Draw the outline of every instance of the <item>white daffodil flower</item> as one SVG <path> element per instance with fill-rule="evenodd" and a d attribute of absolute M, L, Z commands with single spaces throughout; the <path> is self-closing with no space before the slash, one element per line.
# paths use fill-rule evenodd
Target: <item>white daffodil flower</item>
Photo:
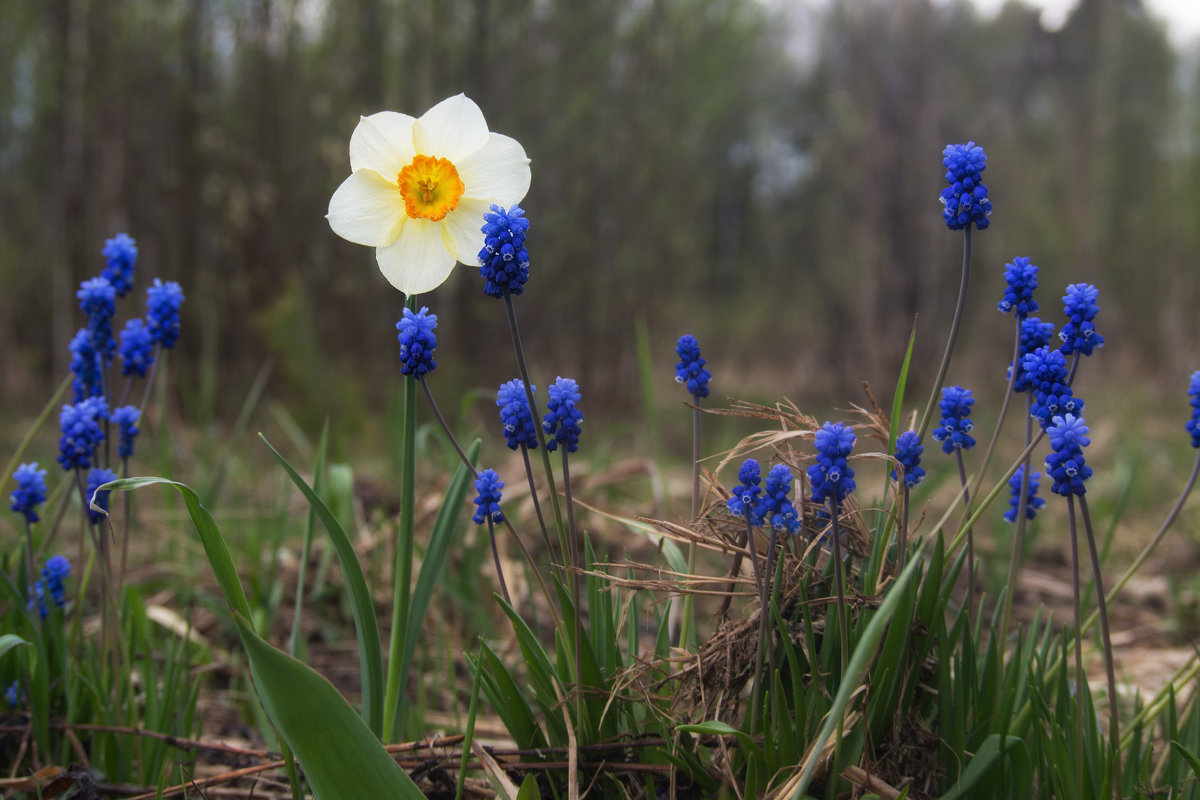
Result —
<path fill-rule="evenodd" d="M 401 113 L 384 111 L 362 118 L 352 134 L 349 149 L 352 174 L 337 188 L 330 201 L 327 218 L 333 232 L 352 242 L 375 247 L 379 268 L 391 284 L 408 295 L 431 291 L 445 281 L 457 262 L 477 266 L 477 255 L 483 246 L 482 219 L 493 203 L 507 207 L 523 199 L 531 182 L 529 161 L 522 146 L 512 138 L 489 131 L 480 108 L 461 93 L 438 103 L 418 119 Z"/>

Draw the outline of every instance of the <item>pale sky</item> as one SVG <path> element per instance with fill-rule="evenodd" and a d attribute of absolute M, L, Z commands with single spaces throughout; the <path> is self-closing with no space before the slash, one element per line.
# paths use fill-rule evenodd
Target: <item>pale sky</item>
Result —
<path fill-rule="evenodd" d="M 1194 44 L 1200 36 L 1200 0 L 1142 0 L 1149 13 L 1167 22 L 1169 36 L 1176 45 Z M 1077 4 L 1077 0 L 1024 0 L 1025 4 L 1043 9 L 1043 24 L 1050 29 L 1059 27 Z M 1003 4 L 1005 0 L 975 0 L 976 5 L 986 13 L 995 13 Z"/>

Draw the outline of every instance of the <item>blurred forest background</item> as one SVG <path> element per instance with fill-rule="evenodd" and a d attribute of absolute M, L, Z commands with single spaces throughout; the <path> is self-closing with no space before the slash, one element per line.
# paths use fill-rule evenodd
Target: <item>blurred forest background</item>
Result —
<path fill-rule="evenodd" d="M 644 324 L 665 387 L 679 334 L 695 332 L 715 374 L 714 393 L 845 405 L 868 379 L 887 402 L 914 318 L 918 314 L 917 376 L 930 379 L 945 340 L 958 283 L 962 240 L 941 222 L 942 146 L 974 139 L 987 149 L 994 216 L 976 241 L 971 309 L 950 380 L 990 379 L 998 393 L 1011 344 L 1011 319 L 998 314 L 1004 262 L 1025 254 L 1042 267 L 1042 316 L 1060 323 L 1062 286 L 1079 280 L 1098 284 L 1109 368 L 1183 398 L 1200 334 L 1200 75 L 1195 53 L 1179 52 L 1136 0 L 1083 0 L 1062 29 L 1045 31 L 1037 12 L 1014 2 L 987 20 L 965 1 L 857 0 L 818 3 L 738 0 L 210 0 L 0 0 L 0 370 L 5 408 L 33 414 L 67 372 L 69 340 L 83 321 L 74 296 L 79 282 L 100 272 L 103 239 L 126 230 L 140 247 L 136 306 L 118 307 L 118 320 L 140 312 L 144 288 L 157 275 L 185 288 L 184 335 L 172 365 L 185 418 L 232 419 L 264 363 L 274 364 L 268 389 L 306 425 L 377 417 L 399 385 L 394 325 L 404 299 L 378 273 L 372 251 L 334 236 L 323 219 L 330 195 L 349 172 L 347 143 L 359 116 L 388 108 L 415 114 L 461 90 L 480 104 L 492 129 L 519 139 L 531 157 L 532 279 L 517 309 L 536 375 L 578 377 L 593 418 L 638 412 L 636 332 Z M 441 319 L 437 392 L 444 403 L 472 386 L 492 390 L 514 372 L 503 314 L 471 269 L 459 268 L 447 284 L 422 299 Z"/>

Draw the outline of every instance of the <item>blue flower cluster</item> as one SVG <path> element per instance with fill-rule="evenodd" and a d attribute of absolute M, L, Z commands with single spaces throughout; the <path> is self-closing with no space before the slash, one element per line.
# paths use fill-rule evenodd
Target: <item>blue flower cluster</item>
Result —
<path fill-rule="evenodd" d="M 40 618 L 45 619 L 48 615 L 47 592 L 56 607 L 61 608 L 65 605 L 65 589 L 63 581 L 70 573 L 70 565 L 68 560 L 60 555 L 49 558 L 42 570 L 42 577 L 33 584 L 27 607 L 31 609 L 36 605 Z"/>
<path fill-rule="evenodd" d="M 1021 332 L 1020 353 L 1018 361 L 1018 371 L 1013 384 L 1013 392 L 1023 392 L 1033 387 L 1023 366 L 1023 360 L 1025 356 L 1041 347 L 1047 346 L 1054 331 L 1053 323 L 1043 322 L 1037 317 L 1027 317 L 1021 321 Z M 1010 363 L 1009 372 L 1012 367 Z"/>
<path fill-rule="evenodd" d="M 434 352 L 437 346 L 435 330 L 437 325 L 437 316 L 428 312 L 428 307 L 422 307 L 415 313 L 406 307 L 403 311 L 403 318 L 396 323 L 400 345 L 401 374 L 414 375 L 419 378 L 435 370 L 437 365 L 434 359 Z"/>
<path fill-rule="evenodd" d="M 1082 449 L 1090 444 L 1090 440 L 1087 436 L 1089 430 L 1083 417 L 1067 414 L 1053 417 L 1052 424 L 1046 428 L 1053 452 L 1045 459 L 1045 472 L 1054 480 L 1050 491 L 1064 496 L 1072 494 L 1081 495 L 1085 494 L 1085 482 L 1092 476 L 1092 469 L 1086 465 Z"/>
<path fill-rule="evenodd" d="M 10 686 L 5 689 L 4 697 L 6 703 L 9 708 L 16 708 L 24 702 L 27 696 L 23 689 L 21 688 L 18 680 L 14 680 Z"/>
<path fill-rule="evenodd" d="M 814 435 L 814 444 L 817 451 L 817 461 L 807 469 L 807 473 L 812 489 L 812 501 L 819 505 L 829 501 L 836 507 L 847 496 L 855 491 L 854 471 L 848 466 L 847 458 L 852 452 L 856 437 L 851 426 L 827 421 Z"/>
<path fill-rule="evenodd" d="M 766 480 L 763 501 L 764 507 L 762 516 L 777 532 L 793 534 L 801 529 L 802 523 L 798 513 L 789 498 L 794 477 L 790 469 L 785 464 L 776 464 L 770 470 Z"/>
<path fill-rule="evenodd" d="M 1081 283 L 1068 285 L 1063 299 L 1064 311 L 1069 321 L 1060 329 L 1059 335 L 1063 342 L 1061 350 L 1065 356 L 1076 353 L 1089 357 L 1095 348 L 1103 346 L 1105 338 L 1096 332 L 1093 320 L 1100 310 L 1096 302 L 1098 290 L 1094 285 Z"/>
<path fill-rule="evenodd" d="M 134 405 L 127 405 L 115 409 L 111 415 L 111 422 L 119 426 L 119 442 L 118 455 L 122 458 L 132 457 L 134 453 L 134 442 L 140 431 L 137 425 L 140 418 L 140 411 Z"/>
<path fill-rule="evenodd" d="M 142 318 L 134 318 L 127 321 L 120 335 L 120 343 L 118 351 L 122 361 L 122 376 L 134 375 L 144 379 L 154 362 L 154 338 Z"/>
<path fill-rule="evenodd" d="M 727 501 L 727 507 L 734 517 L 746 520 L 751 527 L 759 527 L 764 523 L 766 507 L 760 498 L 761 490 L 761 476 L 759 462 L 754 459 L 747 459 L 739 470 L 739 485 Z"/>
<path fill-rule="evenodd" d="M 947 454 L 953 453 L 956 449 L 969 450 L 973 448 L 976 442 L 969 432 L 973 429 L 973 423 L 969 418 L 975 401 L 970 390 L 957 386 L 942 388 L 942 399 L 939 404 L 942 414 L 941 425 L 932 432 L 933 439 L 942 443 L 943 452 Z"/>
<path fill-rule="evenodd" d="M 485 223 L 482 227 L 484 246 L 478 255 L 486 295 L 502 299 L 506 292 L 511 295 L 521 295 L 529 275 L 530 257 L 525 247 L 526 234 L 530 223 L 524 216 L 524 210 L 515 204 L 506 211 L 502 206 L 492 204 L 490 213 L 484 215 Z"/>
<path fill-rule="evenodd" d="M 501 523 L 505 520 L 500 506 L 504 484 L 495 471 L 491 468 L 480 471 L 475 481 L 475 485 L 478 494 L 474 501 L 477 508 L 472 520 L 477 524 L 483 524 L 489 519 L 494 523 Z"/>
<path fill-rule="evenodd" d="M 944 207 L 943 212 L 944 221 L 951 230 L 961 230 L 973 223 L 980 230 L 987 229 L 992 208 L 987 188 L 982 181 L 982 172 L 986 167 L 986 155 L 983 149 L 972 141 L 966 144 L 947 145 L 943 151 L 943 165 L 947 168 L 946 177 L 949 186 L 942 190 L 940 198 Z"/>
<path fill-rule="evenodd" d="M 1032 297 L 1038 285 L 1038 267 L 1032 264 L 1028 257 L 1017 257 L 1005 265 L 1006 292 L 1003 298 L 998 305 L 998 309 L 1005 313 L 1015 310 L 1018 319 L 1024 319 L 1029 314 L 1039 310 L 1039 304 Z"/>
<path fill-rule="evenodd" d="M 1041 474 L 1037 471 L 1030 474 L 1027 488 L 1025 514 L 1026 519 L 1031 520 L 1035 518 L 1038 510 L 1045 505 L 1045 500 L 1037 496 Z M 1020 492 L 1025 468 L 1022 464 L 1010 479 L 1009 484 L 1011 492 L 1010 501 L 1010 508 L 1002 515 L 1008 522 L 1015 522 L 1018 514 L 1020 501 Z"/>
<path fill-rule="evenodd" d="M 156 277 L 151 287 L 147 291 L 146 310 L 146 325 L 154 341 L 166 349 L 172 349 L 179 338 L 181 325 L 179 314 L 179 310 L 185 298 L 184 294 L 179 284 L 172 281 L 164 282 Z"/>
<path fill-rule="evenodd" d="M 111 283 L 115 291 L 117 297 L 122 297 L 132 289 L 135 267 L 138 255 L 138 250 L 133 239 L 125 233 L 118 233 L 114 238 L 106 240 L 102 253 L 107 265 L 100 275 Z"/>
<path fill-rule="evenodd" d="M 537 432 L 526 394 L 524 382 L 519 379 L 514 379 L 500 386 L 495 404 L 498 406 L 504 434 L 509 448 L 515 451 L 521 444 L 531 449 L 537 448 Z M 536 393 L 536 385 L 531 389 Z"/>
<path fill-rule="evenodd" d="M 553 437 L 547 440 L 546 449 L 552 453 L 561 442 L 569 453 L 577 452 L 581 430 L 580 423 L 583 417 L 582 412 L 575 407 L 581 396 L 577 382 L 569 378 L 558 377 L 548 390 L 548 413 L 544 416 L 543 429 L 547 435 Z"/>
<path fill-rule="evenodd" d="M 46 470 L 38 468 L 38 462 L 20 464 L 14 472 L 13 477 L 17 483 L 17 489 L 11 495 L 11 510 L 24 516 L 29 524 L 40 521 L 36 508 L 47 500 L 47 489 L 45 481 Z"/>
<path fill-rule="evenodd" d="M 1060 350 L 1053 350 L 1046 346 L 1038 348 L 1023 358 L 1022 367 L 1034 392 L 1034 400 L 1031 410 L 1032 414 L 1044 430 L 1048 429 L 1054 417 L 1063 413 L 1079 414 L 1084 409 L 1084 401 L 1074 396 L 1071 388 L 1066 382 L 1068 374 L 1065 357 Z"/>
<path fill-rule="evenodd" d="M 103 393 L 102 373 L 103 369 L 100 356 L 93 346 L 91 333 L 85 328 L 79 330 L 69 345 L 71 356 L 70 369 L 73 375 L 74 402 L 79 402 L 89 397 L 98 396 Z"/>
<path fill-rule="evenodd" d="M 86 494 L 89 506 L 88 511 L 89 520 L 94 524 L 99 522 L 104 518 L 105 513 L 99 512 L 91 508 L 92 499 L 94 494 L 96 504 L 105 512 L 109 511 L 109 506 L 111 491 L 96 492 L 100 486 L 111 481 L 117 480 L 118 476 L 113 471 L 103 468 L 93 468 L 88 474 L 86 488 Z"/>
<path fill-rule="evenodd" d="M 105 439 L 100 422 L 109 417 L 109 409 L 106 401 L 100 397 L 91 397 L 72 405 L 63 405 L 60 415 L 61 434 L 59 446 L 60 452 L 57 461 L 66 470 L 91 468 L 97 448 Z"/>
<path fill-rule="evenodd" d="M 911 489 L 920 484 L 927 473 L 921 466 L 921 458 L 924 448 L 917 433 L 913 429 L 900 434 L 896 442 L 895 458 L 899 466 L 893 469 L 890 476 L 892 480 L 903 480 L 905 487 Z"/>
<path fill-rule="evenodd" d="M 1192 446 L 1200 449 L 1200 371 L 1196 371 L 1191 377 L 1188 394 L 1192 411 L 1190 420 L 1186 424 L 1186 429 L 1192 438 Z"/>
<path fill-rule="evenodd" d="M 711 378 L 711 374 L 705 367 L 706 360 L 701 357 L 699 343 L 695 336 L 687 333 L 678 340 L 676 352 L 681 361 L 676 364 L 676 373 L 675 380 L 679 383 L 686 385 L 688 392 L 697 398 L 703 398 L 709 396 L 708 384 Z"/>
<path fill-rule="evenodd" d="M 99 354 L 105 368 L 111 360 L 116 348 L 116 344 L 113 338 L 112 319 L 115 314 L 115 301 L 116 293 L 112 284 L 105 278 L 97 277 L 83 282 L 77 294 L 81 309 L 88 318 L 87 330 L 93 352 Z"/>

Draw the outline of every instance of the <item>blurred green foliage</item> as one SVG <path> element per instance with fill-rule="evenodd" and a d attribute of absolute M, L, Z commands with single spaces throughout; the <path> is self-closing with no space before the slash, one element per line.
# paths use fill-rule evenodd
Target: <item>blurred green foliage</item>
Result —
<path fill-rule="evenodd" d="M 517 310 L 542 374 L 572 374 L 613 420 L 636 408 L 636 322 L 643 317 L 665 384 L 677 335 L 693 331 L 703 342 L 721 394 L 773 389 L 802 402 L 858 395 L 858 380 L 891 386 L 915 315 L 921 318 L 913 369 L 930 372 L 954 298 L 960 241 L 940 221 L 941 147 L 971 138 L 987 147 L 994 224 L 976 239 L 974 315 L 992 314 L 1005 260 L 1025 254 L 1042 266 L 1043 317 L 1058 319 L 1060 287 L 1079 280 L 1100 285 L 1108 357 L 1179 387 L 1195 340 L 1200 193 L 1194 56 L 1173 51 L 1161 26 L 1131 1 L 1084 0 L 1060 31 L 1045 31 L 1036 12 L 1013 2 L 987 20 L 963 2 L 758 3 L 741 0 L 343 0 L 201 0 L 166 4 L 149 0 L 0 1 L 0 377 L 15 408 L 35 407 L 66 371 L 68 340 L 82 321 L 73 310 L 76 284 L 100 270 L 103 239 L 122 229 L 141 247 L 138 292 L 155 276 L 178 280 L 188 293 L 179 383 L 192 418 L 232 418 L 263 363 L 276 359 L 268 393 L 284 399 L 309 429 L 325 414 L 382 409 L 397 374 L 385 366 L 402 300 L 380 277 L 370 251 L 333 236 L 322 219 L 331 193 L 348 172 L 347 144 L 358 115 L 388 108 L 418 114 L 443 97 L 463 90 L 483 107 L 491 128 L 520 139 L 534 162 L 529 209 L 534 277 Z M 424 302 L 441 320 L 441 396 L 511 378 L 502 315 L 466 268 Z M 952 380 L 1001 372 L 1009 345 L 968 327 Z"/>

